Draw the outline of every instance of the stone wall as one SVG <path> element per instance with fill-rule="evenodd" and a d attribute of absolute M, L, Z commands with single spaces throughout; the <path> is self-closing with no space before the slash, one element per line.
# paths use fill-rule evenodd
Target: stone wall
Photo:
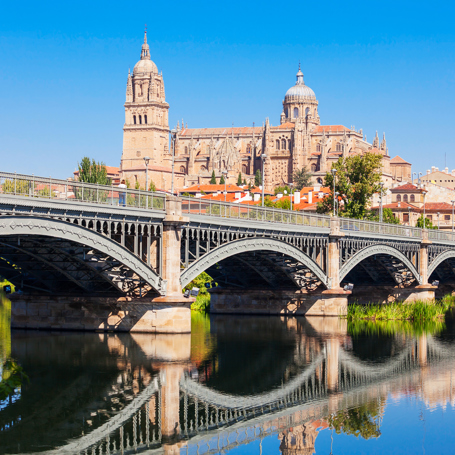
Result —
<path fill-rule="evenodd" d="M 100 298 L 65 296 L 26 296 L 18 294 L 12 294 L 10 298 L 11 302 L 11 328 L 104 331 L 163 333 L 189 333 L 191 329 L 190 303 L 169 305 L 152 303 L 150 299 L 129 301 L 124 298 Z"/>

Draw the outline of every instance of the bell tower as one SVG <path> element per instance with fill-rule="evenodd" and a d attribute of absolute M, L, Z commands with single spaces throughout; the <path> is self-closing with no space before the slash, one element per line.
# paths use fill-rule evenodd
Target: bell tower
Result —
<path fill-rule="evenodd" d="M 166 103 L 163 76 L 158 71 L 156 64 L 151 60 L 149 46 L 147 42 L 147 31 L 145 31 L 140 59 L 134 67 L 132 74 L 128 71 L 125 108 L 125 118 L 123 140 L 123 151 L 121 161 L 121 170 L 134 169 L 140 169 L 145 171 L 143 158 L 147 156 L 151 158 L 150 164 L 162 165 L 164 157 L 168 152 L 169 133 L 168 118 L 169 105 Z"/>

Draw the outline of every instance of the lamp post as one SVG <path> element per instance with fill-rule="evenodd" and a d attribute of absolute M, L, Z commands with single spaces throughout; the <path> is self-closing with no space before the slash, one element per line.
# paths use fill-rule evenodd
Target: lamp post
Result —
<path fill-rule="evenodd" d="M 412 208 L 408 207 L 408 225 L 411 226 L 411 209 Z"/>
<path fill-rule="evenodd" d="M 420 185 L 421 181 L 421 176 L 424 175 L 420 172 L 419 171 L 418 178 L 418 182 Z"/>
<path fill-rule="evenodd" d="M 227 188 L 227 180 L 228 174 L 227 170 L 223 170 L 225 171 L 222 171 L 222 173 L 224 176 L 225 189 L 224 194 L 224 202 L 226 202 Z"/>
<path fill-rule="evenodd" d="M 148 166 L 150 159 L 151 158 L 147 156 L 143 158 L 145 163 L 146 169 L 146 179 L 145 190 L 148 191 Z"/>
<path fill-rule="evenodd" d="M 412 183 L 414 183 L 414 181 L 417 177 L 417 172 L 413 172 L 412 175 Z M 415 175 L 415 179 L 414 177 Z"/>
<path fill-rule="evenodd" d="M 340 193 L 339 192 L 335 192 L 336 204 L 336 216 L 338 216 L 339 206 L 339 202 L 338 197 Z"/>
<path fill-rule="evenodd" d="M 426 190 L 423 190 L 422 195 L 423 193 L 423 229 L 427 228 L 426 227 L 426 223 L 425 206 L 425 202 Z"/>
<path fill-rule="evenodd" d="M 264 184 L 265 180 L 264 175 L 264 163 L 267 156 L 266 154 L 261 154 L 262 170 L 262 207 L 264 207 Z"/>
<path fill-rule="evenodd" d="M 176 135 L 177 131 L 175 128 L 171 130 L 171 137 L 172 157 L 172 163 L 171 192 L 174 196 L 174 172 L 175 152 L 175 147 Z"/>
<path fill-rule="evenodd" d="M 384 183 L 382 182 L 379 183 L 380 187 L 380 213 L 379 220 L 382 224 L 383 220 L 383 191 Z"/>
<path fill-rule="evenodd" d="M 437 215 L 438 219 L 437 217 L 438 223 L 438 231 L 440 228 L 440 212 L 437 212 Z"/>
<path fill-rule="evenodd" d="M 453 200 L 451 201 L 452 205 L 452 235 L 453 237 L 454 229 L 454 208 L 455 200 Z"/>
<path fill-rule="evenodd" d="M 333 178 L 333 216 L 336 216 L 336 205 L 335 207 L 336 201 L 335 191 L 336 177 L 337 169 L 332 169 L 331 171 Z"/>

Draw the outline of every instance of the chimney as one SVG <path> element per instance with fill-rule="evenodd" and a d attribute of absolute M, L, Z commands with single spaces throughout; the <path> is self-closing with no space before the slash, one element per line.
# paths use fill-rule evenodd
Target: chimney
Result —
<path fill-rule="evenodd" d="M 300 202 L 300 192 L 296 191 L 298 192 L 295 192 L 293 196 L 293 200 L 294 204 L 299 204 Z"/>
<path fill-rule="evenodd" d="M 435 168 L 436 170 L 435 166 L 432 166 L 431 169 L 432 174 L 434 171 L 435 173 Z"/>
<path fill-rule="evenodd" d="M 449 168 L 447 167 L 445 167 L 444 171 L 447 175 L 449 172 Z"/>
<path fill-rule="evenodd" d="M 428 169 L 426 173 L 428 174 L 426 175 L 428 175 L 432 172 Z M 455 170 L 454 169 L 454 171 L 455 171 Z"/>
<path fill-rule="evenodd" d="M 312 204 L 312 191 L 309 191 L 308 196 L 308 203 L 311 204 Z"/>

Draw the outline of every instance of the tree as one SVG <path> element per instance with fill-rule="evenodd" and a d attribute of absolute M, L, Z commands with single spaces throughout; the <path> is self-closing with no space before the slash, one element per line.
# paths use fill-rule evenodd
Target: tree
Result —
<path fill-rule="evenodd" d="M 96 183 L 104 185 L 110 185 L 110 180 L 107 176 L 107 170 L 105 164 L 101 162 L 96 163 L 94 159 L 91 160 L 87 157 L 83 157 L 80 164 L 78 162 L 79 177 L 79 181 L 89 183 Z"/>
<path fill-rule="evenodd" d="M 258 169 L 255 174 L 254 186 L 255 185 L 257 187 L 262 185 L 262 180 L 261 171 Z"/>
<path fill-rule="evenodd" d="M 217 183 L 216 180 L 215 172 L 213 169 L 211 178 L 210 183 L 211 184 L 215 185 Z"/>
<path fill-rule="evenodd" d="M 150 191 L 155 192 L 156 190 L 156 186 L 153 181 L 150 181 L 149 190 Z"/>
<path fill-rule="evenodd" d="M 437 229 L 437 227 L 433 225 L 431 220 L 429 218 L 425 218 L 425 228 L 428 229 Z M 417 219 L 416 226 L 416 227 L 423 228 L 423 215 L 422 215 Z"/>
<path fill-rule="evenodd" d="M 284 185 L 286 186 L 280 186 L 275 188 L 274 190 L 274 194 L 276 195 L 280 193 L 283 194 L 290 194 L 290 189 L 288 185 Z"/>
<path fill-rule="evenodd" d="M 383 221 L 384 223 L 395 224 L 400 224 L 400 222 L 399 218 L 395 217 L 395 216 L 390 208 L 384 208 L 383 211 Z M 379 215 L 378 211 L 372 211 L 371 214 L 372 215 L 368 217 L 369 220 L 378 222 L 379 220 Z"/>
<path fill-rule="evenodd" d="M 240 172 L 239 173 L 237 183 L 238 186 L 242 186 L 242 176 Z"/>
<path fill-rule="evenodd" d="M 221 185 L 225 184 L 225 181 L 223 173 L 222 176 L 221 176 L 219 184 Z"/>
<path fill-rule="evenodd" d="M 292 177 L 295 189 L 299 191 L 303 189 L 305 187 L 311 186 L 311 173 L 309 173 L 305 165 L 301 170 L 297 170 L 294 172 L 293 177 Z"/>
<path fill-rule="evenodd" d="M 380 183 L 381 177 L 381 155 L 373 153 L 367 153 L 363 155 L 357 155 L 345 158 L 341 157 L 337 162 L 332 165 L 332 169 L 336 169 L 335 191 L 339 193 L 339 197 L 343 202 L 340 206 L 339 212 L 341 216 L 359 219 L 364 219 L 367 213 L 372 195 L 376 192 L 381 191 Z M 333 208 L 334 195 L 333 192 L 333 176 L 332 172 L 328 172 L 325 177 L 324 185 L 330 189 L 330 193 L 322 202 L 318 203 L 317 213 L 330 213 Z"/>
<path fill-rule="evenodd" d="M 246 179 L 244 177 L 243 184 L 243 185 L 247 185 Z"/>

